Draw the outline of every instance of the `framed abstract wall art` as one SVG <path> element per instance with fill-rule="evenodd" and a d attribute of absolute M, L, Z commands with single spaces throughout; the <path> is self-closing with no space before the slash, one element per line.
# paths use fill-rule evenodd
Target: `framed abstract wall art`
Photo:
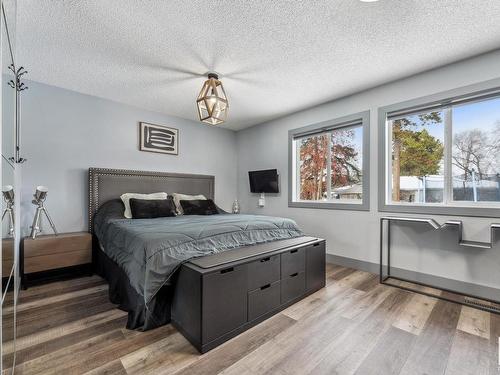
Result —
<path fill-rule="evenodd" d="M 144 122 L 139 122 L 139 147 L 141 151 L 178 155 L 178 144 L 179 130 L 174 128 L 152 124 Z"/>

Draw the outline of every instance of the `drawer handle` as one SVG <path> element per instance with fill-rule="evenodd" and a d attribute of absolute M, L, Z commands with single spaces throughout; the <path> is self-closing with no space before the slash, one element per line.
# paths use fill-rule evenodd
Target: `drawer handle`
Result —
<path fill-rule="evenodd" d="M 290 277 L 296 277 L 298 274 L 298 272 L 295 273 L 290 275 Z"/>
<path fill-rule="evenodd" d="M 263 286 L 259 289 L 261 290 L 264 290 L 270 287 L 271 285 L 272 284 L 268 284 Z"/>
<path fill-rule="evenodd" d="M 234 271 L 234 268 L 232 267 L 230 268 L 228 268 L 220 271 L 221 275 L 222 274 L 228 273 Z"/>
<path fill-rule="evenodd" d="M 265 262 L 270 261 L 271 258 L 269 257 L 265 258 L 264 258 L 259 261 L 261 262 Z"/>
<path fill-rule="evenodd" d="M 320 243 L 315 243 L 313 246 L 315 247 L 320 245 Z"/>
<path fill-rule="evenodd" d="M 290 251 L 291 254 L 299 252 L 298 251 L 298 249 L 295 249 Z"/>

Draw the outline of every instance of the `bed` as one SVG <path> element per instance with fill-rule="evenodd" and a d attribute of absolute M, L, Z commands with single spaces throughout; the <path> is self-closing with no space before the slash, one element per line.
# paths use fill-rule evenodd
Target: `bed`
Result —
<path fill-rule="evenodd" d="M 221 211 L 219 215 L 199 216 L 185 216 L 151 219 L 124 219 L 123 206 L 117 197 L 126 192 L 144 193 L 161 192 L 201 195 L 214 199 L 214 176 L 95 168 L 89 168 L 89 229 L 93 236 L 93 262 L 95 271 L 108 281 L 110 300 L 128 313 L 127 329 L 148 330 L 170 322 L 172 304 L 180 267 L 194 259 L 206 258 L 235 250 L 242 260 L 245 256 L 241 250 L 247 248 L 255 250 L 257 244 L 267 244 L 266 253 L 283 249 L 283 241 L 295 239 L 294 245 L 300 243 L 303 234 L 293 220 L 255 215 L 233 215 Z M 236 259 L 226 256 L 227 263 Z"/>

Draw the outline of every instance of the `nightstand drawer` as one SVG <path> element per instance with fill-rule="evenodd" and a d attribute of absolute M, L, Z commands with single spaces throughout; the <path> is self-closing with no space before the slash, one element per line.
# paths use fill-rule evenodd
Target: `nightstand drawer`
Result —
<path fill-rule="evenodd" d="M 37 256 L 45 256 L 49 254 L 58 254 L 91 249 L 92 247 L 92 237 L 89 233 L 82 232 L 78 233 L 67 233 L 56 235 L 39 236 L 34 240 L 28 237 L 24 239 L 24 256 L 25 258 Z"/>
<path fill-rule="evenodd" d="M 14 243 L 12 239 L 3 239 L 2 242 L 2 277 L 5 278 L 10 276 L 14 262 L 14 256 L 13 249 Z"/>
<path fill-rule="evenodd" d="M 70 251 L 63 254 L 51 254 L 36 256 L 24 257 L 24 273 L 31 273 L 45 271 L 59 268 L 63 268 L 78 265 L 88 264 L 92 262 L 92 254 L 90 249 L 86 249 L 84 250 Z"/>

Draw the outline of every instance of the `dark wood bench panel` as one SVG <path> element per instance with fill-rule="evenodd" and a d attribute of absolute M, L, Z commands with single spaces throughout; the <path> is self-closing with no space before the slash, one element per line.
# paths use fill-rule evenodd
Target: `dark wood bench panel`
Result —
<path fill-rule="evenodd" d="M 172 309 L 172 323 L 202 354 L 232 338 L 319 289 L 325 286 L 325 241 L 314 237 L 302 237 L 245 247 L 205 257 L 195 259 L 182 265 L 176 285 Z"/>

